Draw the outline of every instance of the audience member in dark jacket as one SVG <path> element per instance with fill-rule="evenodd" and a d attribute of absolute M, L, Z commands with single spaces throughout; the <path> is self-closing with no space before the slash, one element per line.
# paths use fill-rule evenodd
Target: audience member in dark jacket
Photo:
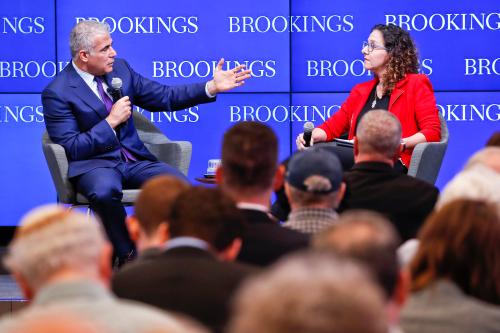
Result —
<path fill-rule="evenodd" d="M 216 173 L 217 180 L 223 191 L 235 200 L 246 218 L 246 227 L 242 238 L 244 243 L 237 260 L 259 265 L 269 265 L 285 254 L 307 246 L 309 242 L 309 237 L 296 231 L 284 228 L 270 216 L 269 212 L 271 196 L 273 192 L 273 184 L 277 177 L 284 177 L 278 172 L 277 163 L 278 141 L 272 129 L 262 123 L 254 122 L 240 122 L 229 129 L 224 135 L 222 149 L 222 165 L 218 169 Z"/>
<path fill-rule="evenodd" d="M 393 223 L 400 235 L 402 241 L 415 237 L 418 230 L 426 218 L 433 209 L 439 194 L 438 189 L 434 186 L 421 180 L 394 171 L 393 166 L 399 155 L 399 151 L 405 147 L 401 143 L 401 127 L 397 118 L 389 112 L 382 110 L 374 110 L 366 114 L 359 123 L 354 143 L 355 163 L 354 167 L 345 174 L 346 193 L 339 209 L 341 211 L 352 209 L 365 209 L 377 211 L 387 216 Z"/>
<path fill-rule="evenodd" d="M 241 246 L 242 217 L 234 202 L 223 194 L 220 190 L 200 187 L 194 187 L 180 194 L 173 205 L 168 227 L 169 239 L 165 244 L 162 252 L 130 264 L 117 273 L 113 280 L 113 290 L 120 297 L 143 302 L 168 310 L 191 316 L 216 332 L 222 332 L 228 316 L 229 302 L 234 292 L 245 278 L 258 270 L 253 267 L 237 263 L 227 262 L 235 259 Z"/>

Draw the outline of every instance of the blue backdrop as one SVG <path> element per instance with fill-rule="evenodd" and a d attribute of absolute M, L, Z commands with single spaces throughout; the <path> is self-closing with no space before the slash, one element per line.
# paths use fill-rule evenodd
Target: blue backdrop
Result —
<path fill-rule="evenodd" d="M 305 121 L 312 121 L 317 125 L 337 110 L 353 86 L 372 77 L 362 66 L 361 45 L 375 23 L 397 24 L 410 32 L 420 50 L 421 72 L 427 74 L 434 86 L 439 109 L 447 121 L 451 139 L 437 184 L 440 188 L 458 171 L 469 156 L 484 145 L 487 138 L 499 128 L 500 112 L 500 12 L 497 0 L 449 0 L 437 2 L 383 0 L 371 3 L 361 0 L 342 1 L 334 0 L 213 1 L 191 0 L 178 1 L 164 0 L 133 1 L 20 0 L 0 3 L 0 139 L 1 144 L 0 182 L 2 186 L 0 197 L 1 225 L 15 225 L 24 212 L 38 204 L 54 202 L 56 195 L 41 150 L 41 136 L 44 130 L 40 92 L 70 60 L 68 41 L 71 28 L 81 19 L 94 19 L 109 23 L 118 57 L 126 58 L 135 70 L 147 77 L 166 84 L 208 81 L 219 58 L 225 57 L 227 69 L 243 62 L 252 70 L 253 78 L 243 87 L 218 97 L 217 102 L 196 107 L 173 114 L 144 112 L 170 139 L 192 141 L 193 155 L 189 175 L 192 180 L 205 172 L 208 159 L 220 157 L 220 141 L 225 130 L 239 120 L 257 120 L 269 124 L 280 138 L 280 158 L 284 158 L 295 150 L 293 138 L 300 132 Z"/>

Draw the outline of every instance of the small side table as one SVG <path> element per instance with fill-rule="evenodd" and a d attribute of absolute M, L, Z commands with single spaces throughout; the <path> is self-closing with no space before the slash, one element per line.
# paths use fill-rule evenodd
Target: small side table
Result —
<path fill-rule="evenodd" d="M 216 178 L 214 177 L 205 177 L 201 176 L 203 177 L 196 177 L 195 180 L 201 183 L 206 184 L 215 185 L 216 183 Z"/>

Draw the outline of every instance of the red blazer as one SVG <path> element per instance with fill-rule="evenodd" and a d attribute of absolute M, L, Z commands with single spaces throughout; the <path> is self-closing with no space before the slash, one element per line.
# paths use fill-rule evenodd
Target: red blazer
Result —
<path fill-rule="evenodd" d="M 438 112 L 432 86 L 427 76 L 422 74 L 407 74 L 402 80 L 397 83 L 390 97 L 389 107 L 388 111 L 394 114 L 400 121 L 402 128 L 402 137 L 405 138 L 420 132 L 426 137 L 427 142 L 439 141 L 441 136 L 440 123 Z M 321 125 L 318 127 L 326 131 L 328 142 L 348 131 L 348 138 L 351 139 L 355 136 L 354 130 L 357 118 L 363 107 L 368 99 L 370 93 L 378 80 L 373 78 L 373 80 L 356 85 L 351 91 L 347 99 L 342 105 L 340 109 Z M 400 155 L 404 164 L 408 167 L 411 157 L 412 149 L 408 149 Z"/>

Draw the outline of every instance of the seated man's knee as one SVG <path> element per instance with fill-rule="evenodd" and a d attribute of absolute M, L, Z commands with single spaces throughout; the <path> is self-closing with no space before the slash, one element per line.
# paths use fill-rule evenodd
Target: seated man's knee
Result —
<path fill-rule="evenodd" d="M 104 202 L 121 201 L 123 194 L 120 188 L 111 186 L 97 186 L 89 195 L 89 200 L 93 202 Z"/>

